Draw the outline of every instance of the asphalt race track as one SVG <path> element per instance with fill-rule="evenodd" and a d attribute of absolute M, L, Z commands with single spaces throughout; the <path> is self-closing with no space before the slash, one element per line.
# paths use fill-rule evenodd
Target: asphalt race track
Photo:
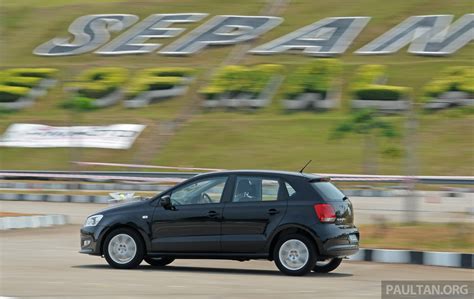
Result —
<path fill-rule="evenodd" d="M 304 277 L 288 277 L 280 274 L 272 262 L 262 261 L 239 262 L 235 261 L 203 260 L 179 260 L 164 268 L 153 268 L 144 262 L 138 270 L 117 270 L 109 268 L 103 258 L 79 254 L 79 228 L 87 216 L 108 206 L 96 204 L 23 202 L 1 201 L 0 210 L 16 212 L 48 214 L 67 214 L 72 225 L 58 227 L 4 231 L 0 232 L 1 271 L 0 276 L 0 296 L 15 297 L 70 298 L 131 298 L 135 297 L 156 298 L 294 298 L 380 298 L 382 280 L 474 280 L 474 271 L 467 269 L 406 265 L 399 265 L 345 261 L 339 269 L 330 274 L 314 274 Z"/>
<path fill-rule="evenodd" d="M 79 298 L 131 298 L 135 297 L 154 298 L 317 298 L 380 298 L 380 280 L 474 280 L 474 271 L 467 269 L 457 269 L 436 267 L 371 263 L 347 261 L 336 272 L 329 274 L 314 274 L 304 277 L 288 277 L 279 273 L 272 262 L 264 261 L 239 262 L 235 261 L 200 260 L 179 260 L 164 268 L 154 268 L 144 263 L 136 270 L 117 270 L 109 268 L 103 258 L 78 254 L 79 244 L 79 225 L 68 225 L 59 227 L 5 231 L 0 232 L 1 256 L 1 288 L 0 296 L 16 297 Z"/>

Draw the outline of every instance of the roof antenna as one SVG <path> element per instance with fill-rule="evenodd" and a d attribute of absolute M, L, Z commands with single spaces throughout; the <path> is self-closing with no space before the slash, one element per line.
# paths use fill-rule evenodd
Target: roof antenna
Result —
<path fill-rule="evenodd" d="M 304 169 L 313 161 L 311 160 L 309 160 L 299 172 L 302 173 L 303 173 Z"/>

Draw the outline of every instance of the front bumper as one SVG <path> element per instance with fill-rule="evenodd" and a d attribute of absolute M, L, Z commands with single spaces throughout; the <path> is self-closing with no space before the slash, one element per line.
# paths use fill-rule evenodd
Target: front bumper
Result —
<path fill-rule="evenodd" d="M 82 227 L 80 231 L 80 249 L 79 253 L 94 255 L 101 255 L 100 242 L 100 238 L 101 234 L 104 230 L 104 228 L 99 226 L 93 227 Z"/>

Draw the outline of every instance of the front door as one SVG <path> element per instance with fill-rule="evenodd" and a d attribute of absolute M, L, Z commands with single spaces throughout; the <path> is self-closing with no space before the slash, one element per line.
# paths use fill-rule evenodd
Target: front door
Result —
<path fill-rule="evenodd" d="M 173 209 L 166 209 L 160 206 L 156 208 L 153 216 L 152 229 L 152 252 L 220 252 L 220 242 L 221 224 L 223 208 L 222 199 L 228 176 L 216 176 L 192 181 L 171 191 L 170 195 Z"/>
<path fill-rule="evenodd" d="M 223 214 L 221 246 L 222 246 L 222 252 L 231 253 L 263 253 L 267 241 L 270 233 L 276 228 L 286 213 L 288 192 L 283 182 L 277 178 L 250 176 L 236 176 L 234 192 L 231 202 L 226 203 Z"/>

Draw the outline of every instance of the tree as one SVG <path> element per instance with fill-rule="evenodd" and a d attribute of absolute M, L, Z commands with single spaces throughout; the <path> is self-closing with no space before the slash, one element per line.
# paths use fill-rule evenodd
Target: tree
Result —
<path fill-rule="evenodd" d="M 331 135 L 331 139 L 338 139 L 342 138 L 348 134 L 351 133 L 364 136 L 364 168 L 366 173 L 371 174 L 376 174 L 376 166 L 375 159 L 377 155 L 377 145 L 376 138 L 379 137 L 394 138 L 398 136 L 396 129 L 388 122 L 382 120 L 375 110 L 371 109 L 367 109 L 365 110 L 361 110 L 357 112 L 349 119 L 343 121 L 334 129 Z"/>

